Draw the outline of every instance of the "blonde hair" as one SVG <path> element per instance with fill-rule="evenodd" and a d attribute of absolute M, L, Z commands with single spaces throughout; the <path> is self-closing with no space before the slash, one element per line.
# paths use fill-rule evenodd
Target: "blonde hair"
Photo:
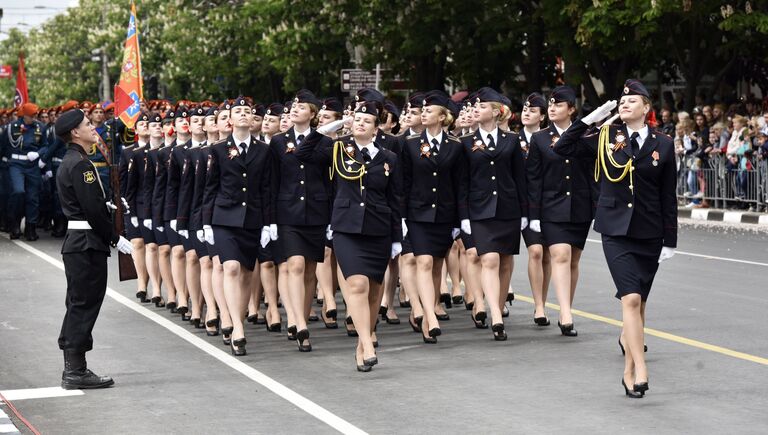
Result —
<path fill-rule="evenodd" d="M 440 113 L 441 115 L 445 115 L 445 118 L 442 123 L 442 127 L 448 127 L 453 123 L 454 119 L 452 113 L 447 108 L 442 106 L 437 106 L 440 107 Z"/>
<path fill-rule="evenodd" d="M 490 102 L 492 108 L 499 111 L 499 115 L 496 118 L 497 123 L 503 122 L 502 121 L 504 114 L 505 116 L 505 107 L 507 107 L 502 104 L 497 102 Z M 508 108 L 506 111 L 509 112 L 511 117 L 511 110 L 510 112 Z"/>
<path fill-rule="evenodd" d="M 742 127 L 746 127 L 748 123 L 748 119 L 746 117 L 737 114 L 732 117 L 732 122 L 734 123 L 739 122 Z"/>

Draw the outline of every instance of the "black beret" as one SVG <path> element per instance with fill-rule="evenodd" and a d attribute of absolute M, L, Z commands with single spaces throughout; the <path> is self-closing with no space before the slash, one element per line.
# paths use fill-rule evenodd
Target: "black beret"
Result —
<path fill-rule="evenodd" d="M 217 116 L 220 109 L 217 107 L 210 107 L 205 114 L 206 118 L 208 116 Z"/>
<path fill-rule="evenodd" d="M 621 96 L 630 95 L 639 95 L 650 99 L 650 94 L 646 88 L 639 80 L 633 79 L 629 79 L 625 81 L 623 90 Z"/>
<path fill-rule="evenodd" d="M 306 103 L 314 105 L 319 108 L 323 104 L 311 91 L 304 89 L 300 89 L 296 94 L 293 101 L 295 103 Z"/>
<path fill-rule="evenodd" d="M 326 110 L 338 113 L 343 113 L 344 109 L 342 103 L 336 98 L 331 97 L 323 100 L 321 107 L 321 110 Z"/>
<path fill-rule="evenodd" d="M 184 118 L 188 118 L 190 116 L 190 112 L 188 108 L 185 106 L 179 106 L 176 111 L 175 113 L 175 117 L 174 119 Z"/>
<path fill-rule="evenodd" d="M 500 94 L 502 104 L 508 107 L 512 107 L 512 103 L 510 99 L 506 96 L 502 94 Z"/>
<path fill-rule="evenodd" d="M 233 102 L 230 108 L 231 109 L 235 108 L 236 107 L 246 107 L 250 109 L 252 107 L 251 106 L 247 98 L 243 96 L 238 96 Z"/>
<path fill-rule="evenodd" d="M 420 91 L 416 91 L 410 95 L 407 105 L 408 109 L 413 108 L 422 108 L 424 99 L 425 93 Z"/>
<path fill-rule="evenodd" d="M 423 106 L 435 105 L 447 108 L 449 104 L 450 98 L 445 92 L 438 90 L 434 90 L 426 93 L 422 102 Z"/>
<path fill-rule="evenodd" d="M 386 100 L 384 104 L 384 110 L 393 115 L 394 117 L 399 118 L 401 113 L 400 109 L 391 101 L 390 100 Z"/>
<path fill-rule="evenodd" d="M 375 116 L 378 119 L 379 113 L 378 104 L 372 101 L 365 101 L 354 111 L 357 113 L 363 113 Z"/>
<path fill-rule="evenodd" d="M 172 110 L 168 110 L 165 114 L 163 118 L 163 121 L 172 121 L 174 120 L 176 116 L 174 111 Z"/>
<path fill-rule="evenodd" d="M 498 103 L 503 104 L 503 100 L 502 95 L 493 89 L 489 87 L 483 87 L 478 90 L 474 95 L 474 102 L 480 103 L 481 102 L 494 102 Z"/>
<path fill-rule="evenodd" d="M 137 120 L 137 122 L 142 121 L 149 122 L 152 115 L 148 112 L 141 112 Z"/>
<path fill-rule="evenodd" d="M 232 102 L 229 100 L 224 100 L 219 107 L 219 110 L 230 110 L 232 106 Z"/>
<path fill-rule="evenodd" d="M 357 91 L 355 98 L 355 102 L 366 102 L 370 101 L 378 103 L 382 108 L 386 99 L 383 94 L 377 90 L 372 88 L 363 88 Z"/>
<path fill-rule="evenodd" d="M 263 117 L 265 114 L 266 110 L 264 106 L 265 105 L 258 103 L 260 104 L 255 104 L 252 109 L 252 111 L 253 115 Z"/>
<path fill-rule="evenodd" d="M 461 109 L 461 107 L 455 102 L 451 99 L 449 99 L 448 102 L 448 109 L 451 113 L 454 119 L 457 119 L 460 113 Z"/>
<path fill-rule="evenodd" d="M 543 96 L 539 93 L 534 92 L 527 97 L 525 104 L 526 107 L 538 107 L 543 110 L 547 110 L 547 103 Z"/>
<path fill-rule="evenodd" d="M 80 109 L 72 109 L 60 115 L 55 122 L 55 132 L 60 137 L 78 127 L 85 117 L 85 113 Z"/>
<path fill-rule="evenodd" d="M 549 102 L 552 103 L 566 102 L 571 104 L 575 104 L 576 100 L 576 94 L 573 88 L 566 85 L 562 85 L 554 88 L 551 93 Z"/>
<path fill-rule="evenodd" d="M 292 101 L 287 101 L 284 103 L 283 114 L 287 114 L 290 112 L 292 105 L 293 101 L 291 100 Z"/>
<path fill-rule="evenodd" d="M 277 116 L 281 116 L 284 112 L 284 108 L 283 104 L 279 103 L 273 103 L 268 106 L 267 106 L 266 110 L 265 115 Z"/>
<path fill-rule="evenodd" d="M 151 123 L 161 123 L 162 121 L 162 119 L 160 115 L 156 113 L 155 113 L 150 116 L 149 121 Z"/>
<path fill-rule="evenodd" d="M 191 110 L 190 115 L 191 116 L 206 116 L 206 111 L 203 107 L 199 106 Z"/>

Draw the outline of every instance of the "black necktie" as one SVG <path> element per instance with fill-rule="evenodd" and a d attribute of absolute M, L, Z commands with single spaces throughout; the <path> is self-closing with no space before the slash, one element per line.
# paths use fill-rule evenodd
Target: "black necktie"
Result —
<path fill-rule="evenodd" d="M 495 142 L 494 142 L 492 134 L 488 134 L 487 136 L 488 142 L 488 147 L 491 151 L 492 150 L 495 148 Z"/>
<path fill-rule="evenodd" d="M 297 136 L 296 143 L 297 147 L 304 139 L 305 137 L 302 133 L 302 135 Z"/>
<path fill-rule="evenodd" d="M 371 156 L 369 151 L 367 147 L 363 147 L 361 150 L 361 154 L 365 163 L 370 163 L 371 159 Z"/>
<path fill-rule="evenodd" d="M 633 158 L 637 156 L 637 154 L 639 154 L 640 147 L 637 139 L 639 138 L 639 133 L 637 132 L 633 132 L 630 139 L 631 149 Z"/>
<path fill-rule="evenodd" d="M 241 155 L 244 159 L 246 157 L 248 149 L 248 145 L 246 143 L 242 143 L 241 145 L 242 151 Z"/>
<path fill-rule="evenodd" d="M 432 151 L 433 153 L 437 153 L 439 150 L 439 143 L 437 139 L 435 138 L 434 137 L 431 141 L 432 145 Z"/>

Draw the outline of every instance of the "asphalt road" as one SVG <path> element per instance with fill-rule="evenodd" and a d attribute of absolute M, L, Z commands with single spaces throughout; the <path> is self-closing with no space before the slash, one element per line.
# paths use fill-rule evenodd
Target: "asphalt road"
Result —
<path fill-rule="evenodd" d="M 596 234 L 592 233 L 581 263 L 581 279 L 575 302 L 578 338 L 562 338 L 556 326 L 557 310 L 547 309 L 554 326 L 539 328 L 533 325 L 524 254 L 518 257 L 512 285 L 518 295 L 506 323 L 509 341 L 493 342 L 490 330 L 476 330 L 463 306 L 451 309 L 438 345 L 425 345 L 407 324 L 407 312 L 397 308 L 402 324 L 379 326 L 379 363 L 370 374 L 356 373 L 353 358 L 355 342 L 342 329 L 328 330 L 320 322 L 311 324 L 313 351 L 304 355 L 282 334 L 267 333 L 262 325 L 247 327 L 248 356 L 235 360 L 218 337 L 207 337 L 164 309 L 136 302 L 134 282 L 118 283 L 115 263 L 111 263 L 110 289 L 94 332 L 95 349 L 87 355 L 90 369 L 115 377 L 115 387 L 74 396 L 12 401 L 17 410 L 42 433 L 117 434 L 169 433 L 325 433 L 361 431 L 371 433 L 655 433 L 765 433 L 768 426 L 768 381 L 768 295 L 768 233 L 734 225 L 694 224 L 681 229 L 679 254 L 661 266 L 649 301 L 646 326 L 660 333 L 647 336 L 650 390 L 643 400 L 626 399 L 620 384 L 623 361 L 616 342 L 620 327 L 608 319 L 620 319 L 620 309 Z M 64 271 L 57 267 L 61 241 L 45 237 L 34 243 L 14 243 L 0 234 L 0 392 L 59 386 L 63 362 L 56 341 L 64 312 Z M 553 289 L 548 300 L 556 304 Z"/>

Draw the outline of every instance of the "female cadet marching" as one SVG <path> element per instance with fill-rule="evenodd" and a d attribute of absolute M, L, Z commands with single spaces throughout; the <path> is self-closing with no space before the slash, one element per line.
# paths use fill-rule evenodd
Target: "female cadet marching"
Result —
<path fill-rule="evenodd" d="M 562 134 L 571 124 L 571 117 L 575 111 L 575 91 L 567 86 L 558 86 L 551 92 L 548 113 L 550 127 L 533 135 L 527 160 L 528 187 L 531 230 L 541 234 L 550 256 L 552 278 L 560 308 L 560 317 L 558 323 L 562 336 L 577 336 L 571 310 L 579 273 L 579 261 L 586 242 L 592 217 L 591 188 L 590 178 L 593 168 L 593 160 L 575 156 L 561 156 L 552 150 Z M 536 324 L 547 323 L 540 317 Z"/>
<path fill-rule="evenodd" d="M 274 157 L 263 142 L 258 141 L 249 134 L 252 117 L 251 107 L 243 97 L 237 97 L 230 109 L 230 120 L 233 127 L 232 133 L 226 140 L 212 146 L 208 160 L 208 170 L 202 210 L 205 239 L 209 244 L 214 245 L 224 269 L 224 294 L 233 325 L 231 349 L 234 356 L 246 355 L 246 340 L 243 322 L 250 294 L 247 290 L 257 262 L 259 249 L 278 236 L 274 224 L 273 193 Z"/>
<path fill-rule="evenodd" d="M 528 251 L 528 275 L 534 302 L 534 323 L 539 326 L 548 326 L 550 323 L 545 313 L 545 308 L 551 272 L 549 251 L 544 248 L 544 241 L 541 232 L 533 232 L 530 225 L 521 232 Z M 541 126 L 547 116 L 547 102 L 540 93 L 532 93 L 527 98 L 521 113 L 521 122 L 523 127 L 518 134 L 521 147 L 524 157 L 528 158 L 529 153 L 534 134 L 541 130 Z M 529 185 L 530 192 L 530 180 Z"/>
<path fill-rule="evenodd" d="M 380 291 L 389 259 L 397 256 L 401 250 L 402 229 L 400 207 L 400 197 L 401 181 L 397 156 L 379 144 L 377 131 L 380 119 L 379 105 L 372 102 L 363 102 L 355 111 L 352 136 L 335 142 L 333 147 L 324 146 L 323 136 L 316 130 L 297 148 L 297 156 L 301 161 L 332 164 L 336 195 L 334 200 L 331 222 L 335 250 L 341 274 L 341 287 L 359 338 L 355 356 L 357 371 L 369 372 L 378 361 L 372 339 L 372 326 L 375 322 L 381 297 Z"/>
<path fill-rule="evenodd" d="M 520 233 L 527 225 L 528 207 L 524 163 L 517 137 L 513 134 L 502 131 L 496 126 L 501 115 L 502 97 L 495 90 L 485 87 L 476 92 L 474 112 L 480 128 L 473 134 L 462 137 L 469 172 L 460 190 L 459 209 L 462 231 L 472 236 L 481 264 L 481 277 L 482 289 L 487 296 L 490 307 L 494 339 L 500 342 L 507 339 L 502 316 L 502 307 L 506 301 L 512 270 L 512 256 L 519 254 Z"/>
<path fill-rule="evenodd" d="M 453 119 L 448 109 L 450 99 L 443 91 L 432 91 L 425 95 L 422 104 L 421 122 L 425 129 L 421 134 L 408 137 L 401 155 L 403 166 L 403 193 L 404 215 L 402 226 L 404 236 L 409 235 L 410 244 L 417 263 L 416 278 L 419 297 L 424 309 L 424 319 L 421 326 L 424 343 L 436 343 L 441 331 L 435 312 L 435 302 L 438 297 L 444 259 L 459 232 L 459 222 L 457 209 L 459 182 L 466 177 L 463 150 L 460 142 L 446 133 L 443 129 L 451 124 Z"/>
<path fill-rule="evenodd" d="M 328 164 L 305 161 L 300 161 L 296 156 L 296 149 L 312 132 L 321 103 L 315 95 L 307 90 L 299 90 L 294 98 L 289 115 L 293 125 L 286 133 L 274 136 L 269 145 L 278 163 L 279 174 L 277 178 L 275 212 L 279 238 L 277 242 L 280 254 L 286 261 L 285 275 L 281 272 L 280 279 L 286 279 L 290 297 L 287 302 L 291 303 L 295 316 L 296 339 L 299 351 L 308 352 L 312 350 L 307 322 L 315 288 L 308 288 L 314 282 L 315 266 L 323 261 L 327 226 L 330 221 L 330 181 L 328 175 Z M 333 144 L 329 137 L 322 136 L 315 146 L 329 149 Z"/>
<path fill-rule="evenodd" d="M 616 106 L 616 100 L 607 102 L 566 130 L 554 147 L 555 152 L 567 156 L 582 155 L 596 157 L 595 178 L 600 178 L 600 191 L 595 218 L 595 230 L 601 233 L 604 254 L 622 306 L 625 365 L 622 379 L 625 395 L 631 398 L 642 398 L 648 389 L 648 373 L 644 356 L 644 329 L 645 307 L 659 263 L 674 256 L 677 237 L 676 168 L 673 141 L 668 136 L 651 131 L 645 121 L 651 108 L 649 92 L 640 81 L 629 79 L 625 83 L 619 104 L 619 115 L 624 124 L 619 127 L 604 125 L 597 135 L 582 137 L 588 126 L 606 118 Z"/>

